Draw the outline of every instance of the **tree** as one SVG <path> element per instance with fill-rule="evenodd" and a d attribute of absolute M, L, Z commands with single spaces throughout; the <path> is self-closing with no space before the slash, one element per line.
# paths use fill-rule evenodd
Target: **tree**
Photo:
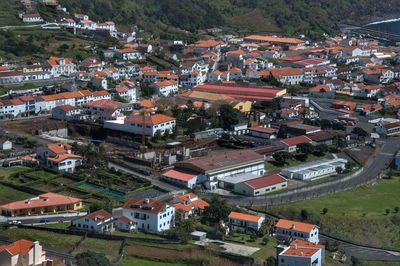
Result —
<path fill-rule="evenodd" d="M 365 139 L 368 135 L 368 133 L 363 129 L 359 127 L 355 127 L 352 131 L 353 134 L 356 134 L 358 139 Z"/>
<path fill-rule="evenodd" d="M 288 159 L 289 160 L 292 157 L 290 153 L 283 151 L 279 152 L 277 152 L 273 154 L 273 158 L 276 162 L 276 163 L 280 165 L 284 165 Z"/>
<path fill-rule="evenodd" d="M 328 209 L 327 208 L 323 208 L 322 213 L 324 215 L 328 213 Z"/>
<path fill-rule="evenodd" d="M 311 154 L 314 150 L 314 146 L 312 144 L 308 143 L 302 143 L 298 145 L 297 146 L 297 150 L 299 153 L 303 153 L 303 154 L 307 155 Z"/>
<path fill-rule="evenodd" d="M 242 118 L 242 115 L 240 111 L 233 108 L 231 105 L 227 104 L 222 104 L 219 110 L 222 127 L 226 130 L 230 130 L 232 126 L 233 126 L 239 123 Z"/>
<path fill-rule="evenodd" d="M 336 167 L 336 169 L 335 169 L 338 174 L 344 173 L 343 172 L 343 168 L 341 167 Z"/>
<path fill-rule="evenodd" d="M 360 261 L 360 260 L 353 256 L 352 255 L 350 262 L 351 260 L 351 265 L 354 266 L 360 266 L 362 265 Z"/>
<path fill-rule="evenodd" d="M 98 253 L 91 251 L 87 251 L 76 255 L 77 265 L 80 266 L 108 266 L 112 265 L 110 263 L 103 253 Z"/>
<path fill-rule="evenodd" d="M 394 207 L 395 213 L 399 213 L 400 209 L 400 207 L 396 206 L 395 209 Z"/>
<path fill-rule="evenodd" d="M 206 224 L 211 224 L 213 225 L 221 221 L 226 220 L 231 210 L 231 208 L 227 205 L 226 201 L 216 196 L 214 196 L 211 200 L 209 206 L 205 208 L 201 218 L 202 222 Z"/>
<path fill-rule="evenodd" d="M 266 266 L 275 266 L 277 262 L 276 263 L 276 258 L 273 256 L 271 256 L 267 258 L 266 262 Z"/>
<path fill-rule="evenodd" d="M 321 129 L 323 129 L 323 130 L 332 128 L 332 123 L 331 121 L 326 119 L 322 119 L 320 122 Z"/>
<path fill-rule="evenodd" d="M 386 209 L 385 211 L 386 215 L 389 215 L 390 213 L 390 209 Z"/>
<path fill-rule="evenodd" d="M 320 156 L 324 156 L 329 150 L 329 149 L 328 145 L 324 144 L 317 144 L 319 145 L 315 146 L 314 151 L 315 155 Z"/>
<path fill-rule="evenodd" d="M 307 220 L 309 218 L 309 214 L 307 210 L 303 209 L 302 209 L 300 213 L 301 219 L 303 220 Z"/>

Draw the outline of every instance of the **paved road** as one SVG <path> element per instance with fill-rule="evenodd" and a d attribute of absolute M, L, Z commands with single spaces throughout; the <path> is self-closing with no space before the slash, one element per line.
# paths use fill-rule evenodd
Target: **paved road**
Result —
<path fill-rule="evenodd" d="M 141 174 L 137 172 L 132 170 L 125 166 L 119 165 L 113 162 L 109 162 L 108 165 L 109 168 L 114 168 L 120 171 L 145 179 L 152 183 L 153 185 L 162 189 L 168 192 L 175 192 L 179 190 L 181 189 L 177 187 L 162 181 L 154 177 L 142 175 Z"/>
<path fill-rule="evenodd" d="M 379 179 L 381 172 L 388 168 L 389 165 L 392 160 L 394 155 L 400 148 L 400 138 L 391 138 L 384 141 L 386 142 L 378 141 L 377 143 L 380 150 L 378 154 L 366 165 L 360 173 L 350 178 L 343 178 L 335 181 L 319 184 L 314 186 L 306 187 L 295 190 L 277 194 L 258 197 L 239 197 L 241 196 L 226 197 L 227 202 L 231 205 L 236 206 L 236 205 L 243 206 L 260 206 L 284 204 L 301 201 L 335 193 L 356 187 Z"/>

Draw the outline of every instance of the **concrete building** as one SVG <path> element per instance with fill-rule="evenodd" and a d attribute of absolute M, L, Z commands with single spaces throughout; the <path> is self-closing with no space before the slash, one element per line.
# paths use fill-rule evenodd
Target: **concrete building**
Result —
<path fill-rule="evenodd" d="M 388 123 L 382 122 L 378 123 L 374 128 L 377 133 L 384 136 L 388 136 L 399 135 L 400 133 L 400 121 L 395 121 L 397 122 L 392 122 Z"/>
<path fill-rule="evenodd" d="M 129 104 L 122 103 L 117 101 L 106 99 L 94 101 L 82 105 L 82 112 L 86 114 L 93 120 L 103 122 L 102 121 L 123 119 L 126 115 L 124 113 L 132 110 L 133 106 Z"/>
<path fill-rule="evenodd" d="M 175 224 L 175 207 L 156 199 L 131 198 L 126 201 L 122 208 L 116 209 L 113 210 L 113 216 L 116 217 L 124 216 L 137 224 L 137 229 L 140 230 L 154 232 L 160 232 L 168 230 L 172 228 Z"/>
<path fill-rule="evenodd" d="M 236 212 L 232 212 L 228 215 L 229 221 L 229 225 L 230 229 L 234 230 L 238 230 L 242 231 L 246 233 L 257 233 L 260 229 L 263 222 L 265 221 L 265 217 L 261 216 L 254 215 Z"/>
<path fill-rule="evenodd" d="M 276 230 L 275 231 L 276 236 L 278 240 L 286 240 L 287 238 L 304 240 L 313 243 L 319 243 L 319 227 L 315 225 L 283 219 L 279 219 L 275 226 Z"/>
<path fill-rule="evenodd" d="M 281 246 L 281 245 L 277 247 L 277 266 L 321 266 L 324 264 L 325 252 L 324 246 L 319 244 L 311 243 L 307 241 L 300 240 L 296 240 L 291 242 L 289 246 Z"/>
<path fill-rule="evenodd" d="M 279 174 L 274 174 L 270 175 L 267 175 L 250 180 L 235 185 L 234 190 L 236 193 L 243 194 L 249 196 L 259 196 L 263 195 L 283 189 L 287 188 L 287 180 Z"/>
<path fill-rule="evenodd" d="M 9 244 L 0 245 L 0 266 L 36 266 L 44 264 L 46 261 L 46 254 L 42 247 L 38 241 L 34 242 L 22 239 Z"/>
<path fill-rule="evenodd" d="M 346 159 L 339 158 L 335 159 L 324 159 L 315 161 L 297 166 L 292 167 L 281 170 L 281 174 L 287 178 L 292 179 L 309 180 L 328 176 L 333 175 L 337 173 L 337 168 L 345 169 L 345 167 L 348 161 Z"/>
<path fill-rule="evenodd" d="M 158 130 L 163 136 L 168 129 L 168 133 L 172 133 L 174 129 L 176 124 L 176 120 L 175 118 L 160 114 L 148 116 L 144 117 L 140 115 L 132 116 L 128 117 L 124 120 L 112 120 L 104 121 L 104 128 L 135 134 L 139 135 L 144 134 L 147 136 L 153 137 Z"/>
<path fill-rule="evenodd" d="M 1 215 L 14 217 L 21 216 L 41 215 L 50 214 L 64 213 L 69 212 L 77 212 L 83 208 L 83 204 L 81 199 L 62 195 L 61 194 L 51 193 L 49 192 L 30 199 L 17 201 L 8 203 L 0 206 Z"/>
<path fill-rule="evenodd" d="M 112 214 L 104 210 L 99 210 L 78 219 L 72 222 L 72 224 L 76 229 L 81 230 L 92 232 L 101 233 L 111 232 L 115 230 L 115 222 L 113 217 Z"/>
<path fill-rule="evenodd" d="M 178 84 L 176 81 L 172 80 L 165 80 L 161 81 L 156 81 L 153 86 L 154 86 L 159 96 L 169 96 L 178 92 Z"/>
<path fill-rule="evenodd" d="M 258 176 L 264 174 L 265 171 L 264 166 L 265 161 L 263 156 L 256 152 L 251 150 L 242 150 L 238 151 L 230 151 L 214 153 L 203 157 L 186 160 L 175 164 L 175 169 L 179 171 L 181 170 L 186 171 L 193 172 L 198 174 L 198 183 L 202 183 L 208 189 L 213 190 L 218 187 L 219 179 L 226 177 L 233 176 L 242 173 L 251 173 Z"/>
<path fill-rule="evenodd" d="M 249 135 L 256 137 L 267 139 L 276 139 L 278 131 L 276 128 L 263 127 L 259 126 L 255 126 L 248 129 L 249 131 Z"/>
<path fill-rule="evenodd" d="M 52 109 L 52 117 L 53 119 L 67 121 L 78 120 L 80 119 L 79 116 L 81 112 L 81 110 L 77 107 L 69 105 L 61 105 L 63 106 L 58 106 Z"/>

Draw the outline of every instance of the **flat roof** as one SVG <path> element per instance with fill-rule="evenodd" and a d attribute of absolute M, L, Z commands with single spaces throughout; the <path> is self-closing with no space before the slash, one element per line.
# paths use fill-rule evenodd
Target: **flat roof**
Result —
<path fill-rule="evenodd" d="M 347 160 L 342 158 L 338 158 L 334 159 L 324 159 L 315 161 L 292 167 L 284 169 L 284 171 L 300 173 L 309 173 L 315 171 L 321 170 L 334 166 L 339 166 L 340 164 L 347 163 Z"/>
<path fill-rule="evenodd" d="M 250 173 L 244 173 L 240 174 L 231 176 L 218 178 L 218 180 L 224 182 L 234 184 L 236 184 L 244 182 L 258 178 L 258 176 Z"/>

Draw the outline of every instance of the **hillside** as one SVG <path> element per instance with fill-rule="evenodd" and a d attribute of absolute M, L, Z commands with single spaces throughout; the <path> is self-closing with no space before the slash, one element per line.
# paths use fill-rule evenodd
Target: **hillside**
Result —
<path fill-rule="evenodd" d="M 336 31 L 338 23 L 357 23 L 374 19 L 384 18 L 390 15 L 400 14 L 400 7 L 397 0 L 378 1 L 372 0 L 361 0 L 357 1 L 345 0 L 184 0 L 89 0 L 60 0 L 60 3 L 73 13 L 87 13 L 94 21 L 112 20 L 121 26 L 131 27 L 133 25 L 138 25 L 142 28 L 157 35 L 183 30 L 189 31 L 194 33 L 200 29 L 225 26 L 235 30 L 261 32 L 282 32 L 289 35 L 305 34 L 311 36 L 318 36 L 322 33 Z M 15 21 L 16 8 L 18 0 L 2 0 L 2 6 L 0 14 L 0 25 L 9 22 Z M 40 10 L 45 19 L 52 20 L 51 12 Z"/>

